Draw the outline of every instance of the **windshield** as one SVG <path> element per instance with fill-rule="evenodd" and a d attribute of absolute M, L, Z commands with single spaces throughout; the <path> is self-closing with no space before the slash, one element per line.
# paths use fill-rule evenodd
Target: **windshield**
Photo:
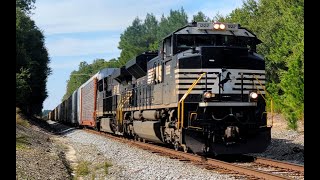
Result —
<path fill-rule="evenodd" d="M 192 47 L 203 46 L 225 46 L 242 47 L 246 47 L 250 49 L 253 44 L 254 40 L 254 38 L 248 37 L 244 37 L 225 35 L 211 35 L 206 34 L 202 35 L 177 35 L 177 47 L 179 51 L 188 49 Z"/>

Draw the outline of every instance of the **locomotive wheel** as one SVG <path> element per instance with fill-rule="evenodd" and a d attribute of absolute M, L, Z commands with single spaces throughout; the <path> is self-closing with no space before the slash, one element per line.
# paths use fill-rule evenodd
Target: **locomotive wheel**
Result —
<path fill-rule="evenodd" d="M 182 146 L 184 152 L 187 153 L 188 152 L 188 148 L 184 143 Z"/>
<path fill-rule="evenodd" d="M 95 126 L 92 128 L 96 131 L 100 131 L 98 127 L 96 126 Z"/>
<path fill-rule="evenodd" d="M 180 143 L 176 142 L 174 144 L 174 148 L 177 152 L 179 149 L 179 144 Z"/>
<path fill-rule="evenodd" d="M 137 141 L 138 137 L 136 135 L 133 137 L 134 141 Z"/>

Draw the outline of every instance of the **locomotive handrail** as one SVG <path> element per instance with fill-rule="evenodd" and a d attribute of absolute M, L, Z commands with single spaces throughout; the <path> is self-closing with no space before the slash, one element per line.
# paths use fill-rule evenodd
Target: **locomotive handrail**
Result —
<path fill-rule="evenodd" d="M 192 85 L 191 85 L 187 91 L 179 101 L 178 104 L 178 119 L 177 128 L 180 129 L 180 127 L 183 127 L 184 117 L 184 101 L 185 99 L 193 89 L 195 86 L 206 73 L 205 71 L 204 73 L 202 73 L 198 79 L 194 81 Z"/>
<path fill-rule="evenodd" d="M 271 122 L 272 120 L 271 125 L 272 128 L 273 124 L 273 100 L 271 96 L 266 90 L 264 86 L 262 85 L 261 81 L 257 78 L 255 74 L 253 75 L 256 80 L 257 80 L 259 84 L 263 89 L 267 96 L 268 95 L 270 98 L 270 104 Z M 266 102 L 267 100 L 266 99 L 261 92 L 257 86 L 255 81 L 252 82 L 256 85 L 256 86 L 258 93 L 261 94 L 261 95 L 265 101 Z"/>
<path fill-rule="evenodd" d="M 125 93 L 120 94 L 121 98 L 120 97 L 120 101 L 117 108 L 117 118 L 119 122 L 119 124 L 122 124 L 123 120 L 123 116 L 122 111 L 124 104 L 129 100 L 132 95 L 132 93 L 125 92 Z M 123 96 L 122 98 L 122 94 L 124 94 Z"/>

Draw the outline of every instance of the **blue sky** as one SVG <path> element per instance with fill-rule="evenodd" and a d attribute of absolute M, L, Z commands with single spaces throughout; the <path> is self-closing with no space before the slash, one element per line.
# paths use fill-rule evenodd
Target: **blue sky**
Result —
<path fill-rule="evenodd" d="M 45 38 L 45 44 L 51 61 L 49 65 L 52 69 L 52 73 L 48 78 L 47 86 L 48 96 L 43 105 L 43 109 L 53 109 L 59 104 L 66 90 L 67 81 L 71 72 L 78 69 L 78 66 L 81 61 L 85 61 L 90 64 L 94 59 L 101 58 L 108 60 L 120 57 L 120 51 L 117 47 L 120 40 L 120 36 L 128 26 L 130 26 L 134 18 L 138 17 L 143 20 L 147 13 L 153 13 L 159 21 L 162 14 L 168 16 L 170 9 L 175 10 L 179 10 L 183 7 L 190 21 L 195 14 L 200 11 L 211 18 L 215 16 L 218 12 L 224 16 L 236 8 L 242 6 L 242 0 L 146 0 L 52 0 L 36 0 L 35 9 L 31 17 L 39 28 L 43 31 Z"/>

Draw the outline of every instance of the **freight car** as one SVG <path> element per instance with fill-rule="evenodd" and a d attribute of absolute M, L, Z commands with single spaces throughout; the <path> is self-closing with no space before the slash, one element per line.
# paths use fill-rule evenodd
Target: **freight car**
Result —
<path fill-rule="evenodd" d="M 265 151 L 271 140 L 271 127 L 267 123 L 267 116 L 265 110 L 265 62 L 262 56 L 256 53 L 256 46 L 261 42 L 254 33 L 238 24 L 205 22 L 193 22 L 171 33 L 163 39 L 158 52 L 145 52 L 130 60 L 122 68 L 107 68 L 100 71 L 77 89 L 70 97 L 55 108 L 49 115 L 51 119 L 76 125 L 95 128 L 96 130 L 134 138 L 138 138 L 173 146 L 176 150 L 180 149 L 196 153 L 219 154 L 232 154 L 257 153 Z"/>

